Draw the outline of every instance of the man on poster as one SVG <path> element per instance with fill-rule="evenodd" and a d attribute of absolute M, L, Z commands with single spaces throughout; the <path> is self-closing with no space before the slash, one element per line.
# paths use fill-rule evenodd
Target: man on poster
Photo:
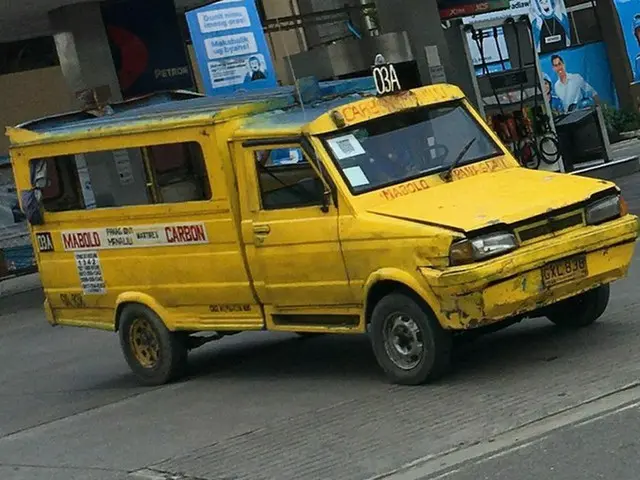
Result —
<path fill-rule="evenodd" d="M 553 68 L 558 77 L 558 79 L 554 86 L 556 94 L 561 101 L 565 112 L 569 112 L 578 109 L 586 108 L 598 102 L 598 94 L 594 88 L 579 74 L 571 73 L 567 73 L 565 63 L 562 57 L 558 55 L 552 55 L 551 60 Z"/>
<path fill-rule="evenodd" d="M 250 82 L 259 80 L 263 80 L 267 79 L 266 73 L 261 64 L 260 57 L 253 55 L 248 60 L 248 71 L 246 81 Z"/>

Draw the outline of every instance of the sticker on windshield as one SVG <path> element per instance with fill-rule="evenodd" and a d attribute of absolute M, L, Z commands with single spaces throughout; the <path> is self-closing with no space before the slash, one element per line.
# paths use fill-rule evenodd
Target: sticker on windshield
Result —
<path fill-rule="evenodd" d="M 341 160 L 365 154 L 365 150 L 357 139 L 353 134 L 343 136 L 334 138 L 328 141 L 329 145 L 337 159 Z"/>
<path fill-rule="evenodd" d="M 359 187 L 365 185 L 369 185 L 369 181 L 365 174 L 359 166 L 355 166 L 353 167 L 345 168 L 343 171 L 348 180 L 352 187 Z"/>

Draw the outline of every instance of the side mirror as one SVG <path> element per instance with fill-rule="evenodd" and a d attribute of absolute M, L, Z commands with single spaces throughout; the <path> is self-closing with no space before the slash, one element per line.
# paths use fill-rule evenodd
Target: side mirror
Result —
<path fill-rule="evenodd" d="M 39 189 L 21 190 L 21 198 L 22 210 L 25 215 L 28 222 L 32 225 L 44 225 L 44 210 L 42 200 L 42 194 Z"/>
<path fill-rule="evenodd" d="M 323 197 L 322 201 L 321 210 L 324 213 L 328 213 L 330 204 L 331 204 L 332 193 L 329 189 L 325 189 L 323 193 Z"/>

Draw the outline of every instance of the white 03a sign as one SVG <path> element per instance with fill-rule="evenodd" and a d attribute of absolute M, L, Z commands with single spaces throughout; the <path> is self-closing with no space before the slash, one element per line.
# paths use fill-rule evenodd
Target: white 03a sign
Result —
<path fill-rule="evenodd" d="M 403 90 L 401 86 L 395 67 L 391 64 L 387 64 L 381 65 L 374 66 L 372 71 L 375 85 L 378 95 L 383 95 L 392 93 Z"/>

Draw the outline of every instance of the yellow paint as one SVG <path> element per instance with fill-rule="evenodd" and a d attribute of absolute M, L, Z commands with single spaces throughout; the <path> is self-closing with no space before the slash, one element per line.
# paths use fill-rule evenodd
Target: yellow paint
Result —
<path fill-rule="evenodd" d="M 385 98 L 366 98 L 339 107 L 299 125 L 245 125 L 245 121 L 274 107 L 262 102 L 235 107 L 212 116 L 202 112 L 150 121 L 142 119 L 126 124 L 72 133 L 36 133 L 20 127 L 7 130 L 13 144 L 11 152 L 18 190 L 30 189 L 29 160 L 36 158 L 136 147 L 172 142 L 198 142 L 203 150 L 213 197 L 210 201 L 51 213 L 45 213 L 45 225 L 30 228 L 33 233 L 50 232 L 56 251 L 36 254 L 46 294 L 45 310 L 50 323 L 116 331 L 120 307 L 136 302 L 154 311 L 170 330 L 201 331 L 272 330 L 306 332 L 363 333 L 366 328 L 367 303 L 382 285 L 406 288 L 425 301 L 445 329 L 466 329 L 522 314 L 622 277 L 628 269 L 638 232 L 638 220 L 631 214 L 596 227 L 585 226 L 583 201 L 615 185 L 595 179 L 522 169 L 454 86 L 429 86 Z M 349 190 L 319 137 L 324 133 L 337 131 L 336 117 L 348 125 L 448 101 L 461 101 L 502 150 L 497 157 L 453 170 L 451 183 L 436 174 L 355 196 Z M 325 176 L 324 188 L 335 188 L 326 212 L 318 206 L 266 211 L 261 206 L 254 155 L 260 146 L 245 146 L 244 140 L 266 140 L 271 148 L 296 146 L 294 137 L 308 135 Z M 73 253 L 64 250 L 62 231 L 188 223 L 203 223 L 209 241 L 205 244 L 98 250 L 107 292 L 102 295 L 83 295 Z M 518 238 L 531 228 L 544 226 L 548 211 L 563 209 L 555 218 L 562 219 L 577 213 L 582 220 L 565 230 L 526 240 L 514 252 L 475 264 L 452 267 L 448 259 L 451 243 L 488 227 L 515 231 Z M 587 253 L 588 277 L 546 289 L 541 286 L 540 268 L 549 262 L 578 253 Z M 62 295 L 82 295 L 84 307 L 68 308 Z M 272 139 L 291 138 L 275 146 Z"/>

